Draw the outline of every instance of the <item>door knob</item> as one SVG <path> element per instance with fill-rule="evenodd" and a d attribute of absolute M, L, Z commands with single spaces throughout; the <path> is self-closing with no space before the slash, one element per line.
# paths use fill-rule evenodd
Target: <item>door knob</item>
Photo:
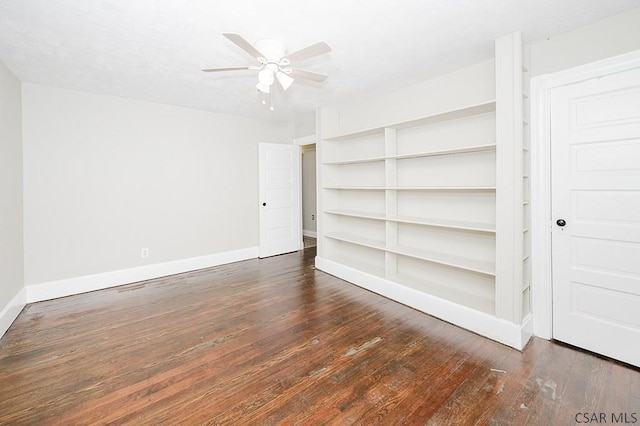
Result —
<path fill-rule="evenodd" d="M 266 206 L 267 205 L 265 201 L 264 203 L 263 201 L 262 206 Z"/>
<path fill-rule="evenodd" d="M 557 225 L 561 227 L 564 227 L 566 225 L 566 221 L 563 219 L 558 219 L 556 222 Z"/>

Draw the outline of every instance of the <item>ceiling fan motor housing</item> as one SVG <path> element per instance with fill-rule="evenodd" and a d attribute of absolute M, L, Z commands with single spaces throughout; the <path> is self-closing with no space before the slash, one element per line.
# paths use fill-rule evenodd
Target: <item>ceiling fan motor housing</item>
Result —
<path fill-rule="evenodd" d="M 281 58 L 283 58 L 286 54 L 286 48 L 285 44 L 281 41 L 273 39 L 263 39 L 256 42 L 255 45 L 256 49 L 261 53 L 266 56 L 265 59 L 267 63 L 273 63 L 278 64 Z"/>

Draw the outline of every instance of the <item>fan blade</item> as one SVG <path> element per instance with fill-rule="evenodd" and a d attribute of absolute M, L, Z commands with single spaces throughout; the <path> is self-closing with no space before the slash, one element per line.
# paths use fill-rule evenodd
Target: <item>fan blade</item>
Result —
<path fill-rule="evenodd" d="M 265 57 L 262 53 L 261 53 L 251 44 L 241 36 L 239 34 L 229 33 L 223 33 L 224 38 L 225 37 L 242 49 L 253 57 L 260 61 L 262 63 Z"/>
<path fill-rule="evenodd" d="M 291 77 L 305 79 L 317 82 L 322 82 L 326 80 L 327 76 L 325 75 L 309 71 L 295 68 L 291 68 L 291 72 L 288 73 Z"/>
<path fill-rule="evenodd" d="M 234 67 L 226 67 L 208 68 L 202 69 L 202 71 L 207 72 L 231 71 L 244 70 L 255 69 L 255 67 L 245 66 L 236 66 Z"/>
<path fill-rule="evenodd" d="M 291 62 L 295 62 L 300 61 L 323 54 L 330 52 L 331 50 L 330 46 L 324 42 L 319 42 L 314 44 L 289 54 L 285 55 L 282 59 L 286 59 Z"/>

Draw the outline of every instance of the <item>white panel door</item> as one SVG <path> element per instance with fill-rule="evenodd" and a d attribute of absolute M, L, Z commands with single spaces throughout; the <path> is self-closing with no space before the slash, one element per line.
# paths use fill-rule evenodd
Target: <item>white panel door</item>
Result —
<path fill-rule="evenodd" d="M 553 89 L 551 96 L 552 247 L 553 287 L 553 338 L 563 341 L 640 367 L 640 68 Z"/>
<path fill-rule="evenodd" d="M 300 204 L 300 155 L 299 146 L 294 145 L 259 143 L 259 150 L 260 238 L 259 257 L 266 257 L 295 251 L 302 248 Z"/>

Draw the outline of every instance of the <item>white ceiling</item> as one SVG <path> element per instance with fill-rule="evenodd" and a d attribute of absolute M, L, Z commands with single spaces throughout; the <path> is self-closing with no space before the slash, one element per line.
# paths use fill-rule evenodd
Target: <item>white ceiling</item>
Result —
<path fill-rule="evenodd" d="M 492 58 L 494 39 L 514 31 L 521 31 L 525 42 L 540 40 L 640 6 L 637 0 L 273 0 L 0 0 L 0 59 L 23 81 L 227 113 L 279 120 L 301 120 L 311 116 L 315 108 L 397 89 L 454 69 Z M 328 74 L 328 80 L 322 84 L 297 81 L 285 94 L 280 90 L 274 97 L 275 111 L 271 112 L 260 103 L 260 95 L 255 88 L 257 71 L 202 73 L 200 68 L 255 64 L 252 58 L 222 36 L 223 32 L 239 33 L 252 43 L 264 37 L 282 39 L 292 52 L 318 41 L 326 41 L 333 49 L 332 53 L 297 64 L 302 68 Z"/>

